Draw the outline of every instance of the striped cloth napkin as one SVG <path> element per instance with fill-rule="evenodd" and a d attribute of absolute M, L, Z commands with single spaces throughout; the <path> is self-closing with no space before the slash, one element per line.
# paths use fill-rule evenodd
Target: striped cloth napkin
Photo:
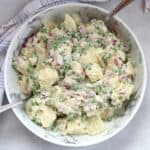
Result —
<path fill-rule="evenodd" d="M 17 16 L 16 16 L 6 24 L 1 26 L 0 27 L 0 104 L 1 104 L 3 97 L 4 90 L 3 75 L 3 64 L 5 56 L 5 54 L 11 40 L 15 34 L 19 26 L 28 18 L 34 14 L 40 11 L 45 9 L 46 8 L 61 4 L 65 3 L 78 2 L 84 2 L 88 3 L 101 2 L 108 1 L 106 0 L 32 0 L 31 2 L 27 4 Z M 145 2 L 145 12 L 150 11 L 150 0 L 144 0 Z"/>
<path fill-rule="evenodd" d="M 1 104 L 3 99 L 4 87 L 3 70 L 3 64 L 6 52 L 10 42 L 13 37 L 17 31 L 18 27 L 28 18 L 34 14 L 40 11 L 45 9 L 46 8 L 66 3 L 77 2 L 89 3 L 100 2 L 109 1 L 107 0 L 33 0 L 27 4 L 17 16 L 16 16 L 6 24 L 1 26 L 0 27 L 0 106 Z"/>

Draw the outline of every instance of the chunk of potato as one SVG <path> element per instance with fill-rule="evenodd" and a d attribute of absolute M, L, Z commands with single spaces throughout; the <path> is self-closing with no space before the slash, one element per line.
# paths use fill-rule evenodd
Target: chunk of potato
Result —
<path fill-rule="evenodd" d="M 44 128 L 48 128 L 49 127 L 53 124 L 56 119 L 56 112 L 54 111 L 49 107 L 45 105 L 44 104 L 40 98 L 41 97 L 34 97 L 30 99 L 29 99 L 26 104 L 26 111 L 29 116 L 32 119 L 30 120 L 34 120 L 37 123 L 44 127 Z"/>
<path fill-rule="evenodd" d="M 91 135 L 95 135 L 100 133 L 104 131 L 105 130 L 105 126 L 103 121 L 101 119 L 99 115 L 91 117 L 89 117 L 86 121 L 86 129 L 85 129 L 87 134 Z"/>
<path fill-rule="evenodd" d="M 70 15 L 66 14 L 65 15 L 64 23 L 66 30 L 70 31 L 75 30 L 76 30 L 76 24 L 74 20 Z"/>
<path fill-rule="evenodd" d="M 46 67 L 42 69 L 37 72 L 37 77 L 38 75 L 39 82 L 41 89 L 46 89 L 50 87 L 52 85 L 57 81 L 59 77 L 58 78 L 58 74 L 56 70 L 49 67 Z"/>
<path fill-rule="evenodd" d="M 85 72 L 89 79 L 93 82 L 100 80 L 103 76 L 102 70 L 98 64 L 96 63 L 94 63 L 89 66 L 91 67 L 87 67 L 85 70 Z"/>

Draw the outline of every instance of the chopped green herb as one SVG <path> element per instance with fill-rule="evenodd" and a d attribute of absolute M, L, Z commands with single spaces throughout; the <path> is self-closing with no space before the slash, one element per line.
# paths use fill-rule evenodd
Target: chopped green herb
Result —
<path fill-rule="evenodd" d="M 33 111 L 31 107 L 28 109 L 28 112 L 32 112 Z"/>
<path fill-rule="evenodd" d="M 77 46 L 75 45 L 74 44 L 72 48 L 72 52 L 78 51 L 77 50 Z"/>
<path fill-rule="evenodd" d="M 61 102 L 63 102 L 67 100 L 67 98 L 62 96 L 60 99 Z"/>
<path fill-rule="evenodd" d="M 117 72 L 118 72 L 119 75 L 123 74 L 121 73 L 123 72 L 121 67 L 119 67 Z"/>
<path fill-rule="evenodd" d="M 102 59 L 105 63 L 111 56 L 109 53 L 105 52 L 101 54 L 100 54 L 102 58 Z"/>
<path fill-rule="evenodd" d="M 22 76 L 20 74 L 18 77 L 18 80 L 22 80 Z"/>
<path fill-rule="evenodd" d="M 110 117 L 106 119 L 108 120 L 106 121 L 111 121 L 112 119 L 112 117 Z"/>
<path fill-rule="evenodd" d="M 81 47 L 81 52 L 84 53 L 88 50 L 91 45 L 90 43 L 86 43 L 86 44 L 82 49 Z"/>
<path fill-rule="evenodd" d="M 32 75 L 30 76 L 32 80 L 37 80 L 36 76 L 34 74 L 30 74 Z"/>
<path fill-rule="evenodd" d="M 97 103 L 95 96 L 94 98 L 93 96 L 90 100 L 90 102 L 95 104 L 96 103 Z"/>
<path fill-rule="evenodd" d="M 94 90 L 95 90 L 96 93 L 101 93 L 102 92 L 104 94 L 111 93 L 111 89 L 108 87 L 104 85 L 100 85 L 96 86 Z"/>
<path fill-rule="evenodd" d="M 72 121 L 77 118 L 77 115 L 75 114 L 69 114 L 67 117 L 68 122 L 69 121 Z"/>
<path fill-rule="evenodd" d="M 82 123 L 83 122 L 87 119 L 86 115 L 83 115 L 81 118 Z"/>
<path fill-rule="evenodd" d="M 92 65 L 94 64 L 90 63 L 86 65 L 85 68 L 86 69 L 91 70 L 92 69 Z"/>
<path fill-rule="evenodd" d="M 47 39 L 48 40 L 45 36 L 41 36 L 40 39 L 43 43 L 47 43 Z"/>
<path fill-rule="evenodd" d="M 68 33 L 67 31 L 67 36 L 70 37 L 74 36 L 75 35 L 75 31 L 69 31 Z"/>
<path fill-rule="evenodd" d="M 76 34 L 75 32 L 73 36 L 78 40 L 82 39 L 81 38 L 79 33 L 77 32 Z"/>
<path fill-rule="evenodd" d="M 51 106 L 53 106 L 53 99 L 51 98 L 49 98 L 47 102 L 46 100 L 46 105 Z"/>
<path fill-rule="evenodd" d="M 35 100 L 35 105 L 39 106 L 38 105 L 40 104 L 36 101 Z"/>
<path fill-rule="evenodd" d="M 34 71 L 34 69 L 30 64 L 27 69 L 27 72 L 31 73 L 32 75 Z"/>
<path fill-rule="evenodd" d="M 108 44 L 105 40 L 102 40 L 100 41 L 101 47 L 105 49 L 106 48 Z"/>
<path fill-rule="evenodd" d="M 121 96 L 117 97 L 120 99 L 118 100 L 122 100 L 123 97 Z"/>
<path fill-rule="evenodd" d="M 101 60 L 100 65 L 103 69 L 105 67 L 105 63 L 102 61 Z"/>
<path fill-rule="evenodd" d="M 64 29 L 65 25 L 64 27 L 64 23 L 60 23 L 60 25 L 59 23 L 57 27 L 59 28 L 57 29 Z"/>
<path fill-rule="evenodd" d="M 42 33 L 48 33 L 48 29 L 43 27 L 41 27 L 40 30 Z"/>
<path fill-rule="evenodd" d="M 38 93 L 40 88 L 40 84 L 38 82 L 34 82 L 32 87 L 35 95 L 36 94 Z"/>
<path fill-rule="evenodd" d="M 95 88 L 95 92 L 98 93 L 100 93 L 102 91 L 102 87 L 100 86 L 96 86 Z"/>
<path fill-rule="evenodd" d="M 55 132 L 58 130 L 58 129 L 55 123 L 54 124 L 50 126 L 50 129 Z"/>
<path fill-rule="evenodd" d="M 113 46 L 112 49 L 115 53 L 118 49 L 116 46 Z"/>
<path fill-rule="evenodd" d="M 77 83 L 76 84 L 72 84 L 72 88 L 73 90 L 77 90 L 81 88 L 81 85 Z"/>
<path fill-rule="evenodd" d="M 42 126 L 42 123 L 37 121 L 36 124 L 40 126 Z"/>
<path fill-rule="evenodd" d="M 121 103 L 116 106 L 118 109 L 122 108 L 123 105 Z"/>
<path fill-rule="evenodd" d="M 32 106 L 38 106 L 39 104 L 37 101 L 33 101 L 32 99 Z"/>
<path fill-rule="evenodd" d="M 34 117 L 33 116 L 32 121 L 36 123 L 36 118 Z"/>
<path fill-rule="evenodd" d="M 60 77 L 62 80 L 65 76 L 66 72 L 68 72 L 69 69 L 70 71 L 71 66 L 70 68 L 70 64 L 66 63 L 64 63 L 61 67 L 59 71 L 60 73 Z"/>
<path fill-rule="evenodd" d="M 33 117 L 32 121 L 36 123 L 37 125 L 42 126 L 42 122 L 41 124 L 40 120 L 37 119 L 39 118 Z"/>
<path fill-rule="evenodd" d="M 53 49 L 56 50 L 59 46 L 60 44 L 64 43 L 66 39 L 65 38 L 64 36 L 56 36 L 53 40 L 51 44 Z"/>

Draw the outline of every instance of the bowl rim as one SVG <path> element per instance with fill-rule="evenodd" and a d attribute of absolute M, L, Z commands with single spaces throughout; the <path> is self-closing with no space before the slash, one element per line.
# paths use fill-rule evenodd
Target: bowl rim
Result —
<path fill-rule="evenodd" d="M 98 141 L 94 141 L 90 143 L 78 144 L 62 143 L 56 140 L 50 140 L 47 138 L 37 133 L 31 129 L 31 128 L 26 122 L 23 117 L 19 116 L 14 107 L 13 109 L 12 109 L 15 114 L 20 122 L 30 131 L 35 135 L 48 142 L 59 145 L 63 146 L 74 147 L 88 146 L 101 143 L 111 138 L 116 135 L 124 129 L 134 117 L 137 112 L 139 109 L 143 100 L 146 89 L 147 83 L 147 68 L 146 61 L 143 50 L 141 46 L 139 41 L 133 32 L 125 22 L 117 16 L 114 17 L 114 18 L 117 22 L 121 23 L 124 28 L 128 30 L 138 47 L 138 49 L 141 55 L 143 66 L 143 79 L 142 83 L 143 85 L 141 90 L 141 94 L 138 102 L 135 106 L 134 110 L 125 122 L 125 123 L 118 128 L 112 133 L 106 136 Z M 47 8 L 44 10 L 40 11 L 27 19 L 19 28 L 17 31 L 16 36 L 16 37 L 13 37 L 8 48 L 4 65 L 4 85 L 6 93 L 8 100 L 9 104 L 11 100 L 10 100 L 11 98 L 8 91 L 7 81 L 6 77 L 7 77 L 6 71 L 7 69 L 7 65 L 9 53 L 13 44 L 16 40 L 16 39 L 17 35 L 21 33 L 22 31 L 23 26 L 29 22 L 34 18 L 39 16 L 41 14 L 50 10 L 54 9 L 58 9 L 61 7 L 65 7 L 78 6 L 87 7 L 91 8 L 96 9 L 99 11 L 107 14 L 108 12 L 106 9 L 102 8 L 99 6 L 97 6 L 90 4 L 75 2 L 70 2 L 72 3 L 67 3 Z"/>

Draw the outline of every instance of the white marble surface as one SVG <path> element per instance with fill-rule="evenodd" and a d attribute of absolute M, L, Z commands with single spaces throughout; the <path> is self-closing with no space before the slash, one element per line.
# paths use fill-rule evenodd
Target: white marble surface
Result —
<path fill-rule="evenodd" d="M 76 149 L 81 150 L 139 150 L 150 150 L 150 99 L 149 101 L 150 94 L 148 90 L 150 87 L 150 83 L 148 80 L 147 90 L 141 107 L 139 111 L 129 125 L 120 133 L 114 137 L 107 141 L 103 143 L 88 147 L 80 148 L 76 148 Z M 40 139 L 34 135 L 23 126 L 18 120 L 11 110 L 0 115 L 0 150 L 20 150 L 18 149 L 25 150 L 64 150 L 75 149 L 75 148 L 68 148 L 62 147 L 52 144 L 46 142 Z M 141 0 L 135 0 L 135 2 L 121 12 L 120 12 L 119 16 L 129 25 L 137 36 L 142 46 L 147 60 L 147 64 L 150 65 L 150 13 L 144 14 L 141 7 Z M 30 0 L 0 0 L 0 25 L 6 22 L 13 16 L 22 8 L 24 4 Z M 118 0 L 113 0 L 104 4 L 100 4 L 100 6 L 105 8 L 109 10 L 114 7 Z M 4 98 L 4 103 L 8 102 L 6 98 Z M 150 75 L 150 70 L 148 67 L 148 72 Z"/>

